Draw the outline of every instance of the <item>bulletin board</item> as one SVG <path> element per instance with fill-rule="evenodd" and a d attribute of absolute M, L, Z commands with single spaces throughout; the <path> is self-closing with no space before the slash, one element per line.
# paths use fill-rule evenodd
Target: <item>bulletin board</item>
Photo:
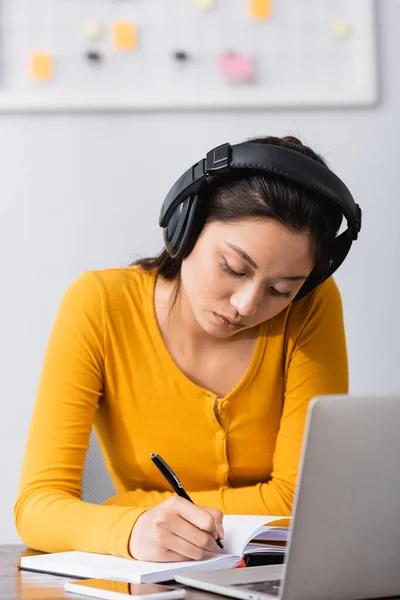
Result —
<path fill-rule="evenodd" d="M 0 110 L 136 110 L 245 108 L 321 106 L 360 106 L 374 104 L 378 98 L 376 64 L 376 8 L 374 0 L 0 0 Z"/>

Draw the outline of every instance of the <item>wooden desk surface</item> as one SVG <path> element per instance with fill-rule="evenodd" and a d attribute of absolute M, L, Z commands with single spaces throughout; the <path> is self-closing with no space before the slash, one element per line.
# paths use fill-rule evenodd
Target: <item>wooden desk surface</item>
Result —
<path fill-rule="evenodd" d="M 35 555 L 39 553 L 27 549 L 24 545 L 0 545 L 0 600 L 42 600 L 55 599 L 55 600 L 68 598 L 70 600 L 77 597 L 72 594 L 68 595 L 64 593 L 63 585 L 65 581 L 74 579 L 54 575 L 30 572 L 31 571 L 21 571 L 17 569 L 21 556 Z M 214 594 L 194 589 L 187 588 L 187 600 L 221 600 L 224 596 Z M 395 598 L 400 600 L 400 596 Z"/>
<path fill-rule="evenodd" d="M 38 600 L 78 598 L 72 594 L 65 594 L 63 587 L 65 581 L 75 579 L 53 575 L 26 571 L 22 571 L 17 569 L 22 556 L 34 555 L 39 553 L 27 549 L 24 545 L 0 545 L 0 600 Z M 188 589 L 186 598 L 189 600 L 221 600 L 222 596 L 193 589 Z"/>

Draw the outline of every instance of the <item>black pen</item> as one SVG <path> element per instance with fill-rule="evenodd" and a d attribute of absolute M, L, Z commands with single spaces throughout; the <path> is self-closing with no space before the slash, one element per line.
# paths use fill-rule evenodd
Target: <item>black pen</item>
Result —
<path fill-rule="evenodd" d="M 155 465 L 163 475 L 177 494 L 179 496 L 184 498 L 192 503 L 193 503 L 192 499 L 189 496 L 184 489 L 180 481 L 176 475 L 166 462 L 164 461 L 160 455 L 151 452 L 151 459 Z M 220 548 L 225 549 L 222 542 L 218 537 L 215 541 Z"/>

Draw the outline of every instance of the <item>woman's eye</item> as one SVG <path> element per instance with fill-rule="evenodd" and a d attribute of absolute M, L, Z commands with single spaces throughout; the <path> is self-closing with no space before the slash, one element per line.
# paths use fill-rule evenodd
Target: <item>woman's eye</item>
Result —
<path fill-rule="evenodd" d="M 221 265 L 222 269 L 231 276 L 237 278 L 242 278 L 246 276 L 246 273 L 238 272 L 231 268 L 225 259 L 224 259 Z M 285 299 L 290 299 L 294 292 L 281 292 L 275 288 L 271 287 L 269 289 L 272 294 L 280 298 Z"/>
<path fill-rule="evenodd" d="M 222 264 L 222 266 L 223 270 L 233 277 L 239 278 L 245 276 L 245 273 L 241 273 L 236 271 L 231 268 L 225 260 L 224 260 Z"/>
<path fill-rule="evenodd" d="M 273 294 L 282 298 L 288 299 L 292 296 L 292 292 L 288 292 L 286 293 L 280 292 L 276 289 L 272 287 L 271 286 L 270 290 Z"/>

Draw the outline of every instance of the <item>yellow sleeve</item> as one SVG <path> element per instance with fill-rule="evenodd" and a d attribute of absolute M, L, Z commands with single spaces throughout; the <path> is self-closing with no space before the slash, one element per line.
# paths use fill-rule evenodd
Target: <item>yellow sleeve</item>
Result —
<path fill-rule="evenodd" d="M 291 504 L 293 497 L 303 440 L 304 428 L 309 402 L 315 396 L 331 394 L 347 394 L 349 385 L 347 353 L 341 300 L 339 292 L 333 279 L 329 279 L 318 291 L 312 300 L 308 318 L 302 327 L 298 327 L 301 311 L 293 316 L 294 325 L 293 334 L 289 340 L 289 352 L 287 361 L 284 406 L 274 457 L 274 465 L 272 478 L 277 490 L 281 490 L 281 497 Z"/>
<path fill-rule="evenodd" d="M 34 549 L 49 552 L 78 550 L 129 557 L 128 544 L 131 529 L 145 508 L 129 508 L 91 505 L 80 500 L 82 477 L 85 455 L 94 418 L 103 385 L 103 369 L 105 361 L 104 320 L 104 310 L 102 292 L 95 275 L 89 272 L 83 275 L 69 288 L 62 302 L 48 343 L 27 442 L 23 467 L 14 513 L 18 532 L 24 543 Z"/>
<path fill-rule="evenodd" d="M 308 405 L 313 397 L 324 394 L 342 394 L 348 392 L 348 375 L 347 354 L 341 301 L 339 292 L 333 280 L 329 279 L 311 294 L 297 304 L 293 305 L 287 326 L 287 337 L 284 405 L 273 460 L 273 469 L 270 480 L 251 486 L 238 488 L 226 487 L 215 490 L 196 492 L 187 491 L 195 503 L 208 507 L 218 508 L 227 514 L 247 514 L 290 515 L 293 501 Z M 139 501 L 141 505 L 151 507 L 172 495 L 168 492 L 162 492 L 137 490 L 112 497 L 107 503 L 124 505 L 135 504 Z"/>

